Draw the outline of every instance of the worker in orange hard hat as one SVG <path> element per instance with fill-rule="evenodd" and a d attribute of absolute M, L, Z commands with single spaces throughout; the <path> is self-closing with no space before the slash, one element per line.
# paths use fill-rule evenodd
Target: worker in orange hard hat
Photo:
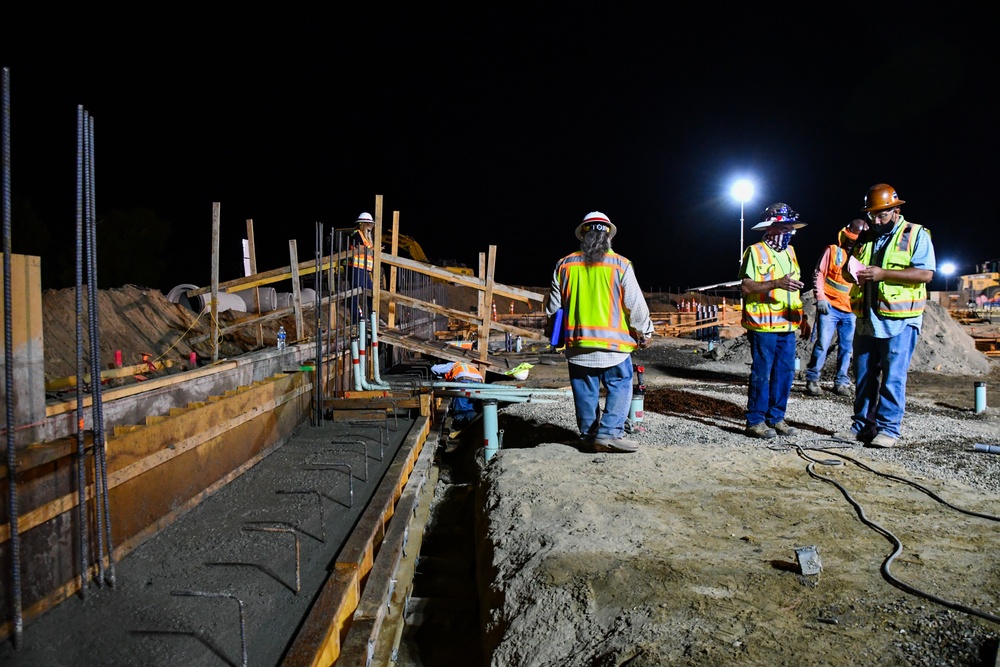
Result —
<path fill-rule="evenodd" d="M 768 439 L 780 436 L 795 436 L 799 430 L 785 422 L 785 414 L 794 376 L 794 363 L 796 352 L 796 331 L 805 339 L 809 334 L 809 325 L 804 313 L 800 293 L 803 284 L 800 280 L 800 269 L 794 249 L 789 242 L 797 230 L 807 225 L 799 221 L 799 214 L 786 204 L 779 202 L 769 206 L 763 211 L 760 222 L 751 229 L 764 231 L 763 239 L 745 249 L 740 271 L 741 291 L 745 300 L 741 325 L 746 329 L 751 351 L 751 367 L 744 434 L 750 437 Z"/>
<path fill-rule="evenodd" d="M 905 203 L 891 185 L 879 183 L 868 189 L 862 211 L 868 214 L 870 228 L 853 248 L 849 273 L 855 281 L 850 293 L 852 309 L 858 319 L 854 347 L 856 385 L 853 422 L 850 431 L 840 432 L 837 437 L 865 442 L 874 447 L 892 447 L 897 443 L 905 410 L 905 392 L 909 365 L 922 325 L 922 316 L 927 296 L 927 285 L 933 278 L 936 267 L 935 253 L 929 230 L 904 219 L 899 207 Z"/>
<path fill-rule="evenodd" d="M 851 361 L 856 318 L 851 309 L 850 294 L 852 282 L 844 276 L 851 251 L 861 232 L 868 230 L 867 220 L 857 218 L 838 232 L 838 243 L 827 246 L 814 271 L 814 292 L 816 304 L 816 330 L 817 336 L 806 371 L 806 392 L 815 396 L 821 395 L 820 376 L 835 333 L 838 340 L 838 346 L 834 393 L 847 397 L 852 394 L 852 384 L 848 374 Z"/>

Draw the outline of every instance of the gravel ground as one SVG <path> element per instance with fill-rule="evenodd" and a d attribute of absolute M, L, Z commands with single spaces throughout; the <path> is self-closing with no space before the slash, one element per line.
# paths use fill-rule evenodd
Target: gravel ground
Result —
<path fill-rule="evenodd" d="M 826 449 L 927 487 L 951 503 L 995 516 L 1000 513 L 1000 455 L 972 452 L 974 443 L 1000 444 L 1000 414 L 995 407 L 974 415 L 971 383 L 975 379 L 1000 380 L 997 364 L 986 361 L 984 375 L 914 374 L 900 446 L 885 451 L 834 441 L 828 435 L 849 425 L 852 400 L 826 391 L 821 397 L 806 396 L 802 377 L 795 380 L 787 420 L 802 430 L 797 438 L 763 442 L 742 435 L 748 364 L 739 338 L 718 344 L 709 356 L 704 342 L 664 339 L 633 357 L 644 369 L 645 415 L 633 437 L 643 445 L 638 455 L 580 455 L 571 398 L 508 405 L 499 412 L 504 450 L 484 471 L 484 538 L 493 546 L 480 570 L 494 573 L 483 608 L 493 665 L 685 664 L 994 665 L 999 626 L 894 588 L 879 576 L 880 560 L 890 552 L 883 536 L 863 525 L 837 491 L 808 477 L 795 447 Z M 918 588 L 947 593 L 990 616 L 1000 614 L 1000 569 L 982 555 L 997 550 L 995 524 L 969 523 L 905 484 L 862 473 L 849 461 L 835 470 L 818 465 L 820 475 L 849 478 L 864 507 L 887 519 L 907 547 L 892 573 L 921 582 Z M 801 581 L 792 587 L 739 549 L 752 544 L 754 553 L 786 550 L 790 540 L 821 545 L 826 569 L 821 583 Z M 535 386 L 568 386 L 563 360 L 545 354 L 527 382 Z M 816 517 L 810 522 L 788 523 L 789 508 Z M 969 368 L 938 349 L 935 362 Z M 696 524 L 689 535 L 676 527 L 690 521 Z M 794 598 L 774 611 L 774 598 Z"/>

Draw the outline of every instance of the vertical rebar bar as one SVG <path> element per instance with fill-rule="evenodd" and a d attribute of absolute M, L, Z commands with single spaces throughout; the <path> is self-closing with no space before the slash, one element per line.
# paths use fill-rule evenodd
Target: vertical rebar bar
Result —
<path fill-rule="evenodd" d="M 86 261 L 87 303 L 87 318 L 90 353 L 90 378 L 92 405 L 92 456 L 94 463 L 94 499 L 96 534 L 97 585 L 102 588 L 105 578 L 103 529 L 104 519 L 103 489 L 98 440 L 98 390 L 101 380 L 101 371 L 98 359 L 96 325 L 97 318 L 96 311 L 97 305 L 93 255 L 94 249 L 92 154 L 92 120 L 89 113 L 85 111 L 84 118 L 84 226 L 85 238 L 84 253 Z"/>
<path fill-rule="evenodd" d="M 84 426 L 83 383 L 84 372 L 83 349 L 83 239 L 84 148 L 85 120 L 83 105 L 77 105 L 77 178 L 76 221 L 76 266 L 75 271 L 76 291 L 76 398 L 78 471 L 78 491 L 80 566 L 81 583 L 80 588 L 81 597 L 86 597 L 86 590 L 89 583 L 89 560 L 88 517 L 86 493 L 86 458 Z"/>
<path fill-rule="evenodd" d="M 99 522 L 97 527 L 99 535 L 104 530 L 108 560 L 108 567 L 104 575 L 104 581 L 111 586 L 115 586 L 115 573 L 107 471 L 106 436 L 104 425 L 103 400 L 103 386 L 100 379 L 102 365 L 100 349 L 101 338 L 100 325 L 97 254 L 96 186 L 94 120 L 88 113 L 89 125 L 88 158 L 89 168 L 88 191 L 90 202 L 90 243 L 89 260 L 91 279 L 87 292 L 91 295 L 92 347 L 92 379 L 96 377 L 97 381 L 92 383 L 92 400 L 94 408 L 94 441 L 95 463 L 95 484 L 100 490 L 100 501 L 103 505 L 103 523 Z M 99 549 L 98 557 L 103 565 L 103 553 Z"/>
<path fill-rule="evenodd" d="M 315 386 L 314 396 L 315 400 L 315 414 L 313 426 L 322 426 L 322 382 L 323 378 L 322 367 L 323 362 L 321 305 L 322 301 L 322 246 L 323 236 L 322 223 L 315 222 L 315 245 L 314 318 L 315 364 L 313 375 Z"/>
<path fill-rule="evenodd" d="M 20 554 L 19 515 L 16 476 L 17 460 L 15 442 L 14 394 L 13 381 L 13 338 L 11 270 L 12 237 L 11 202 L 10 103 L 10 75 L 9 68 L 4 67 L 2 73 L 2 156 L 3 245 L 4 317 L 5 402 L 8 496 L 8 517 L 10 537 L 11 606 L 15 648 L 20 648 L 23 631 Z"/>

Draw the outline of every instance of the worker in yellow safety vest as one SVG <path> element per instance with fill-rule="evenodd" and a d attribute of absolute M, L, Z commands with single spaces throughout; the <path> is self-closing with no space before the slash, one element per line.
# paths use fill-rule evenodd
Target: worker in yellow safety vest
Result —
<path fill-rule="evenodd" d="M 374 231 L 375 223 L 370 213 L 362 212 L 355 222 L 355 228 L 348 237 L 347 281 L 349 290 L 362 289 L 365 297 L 352 296 L 350 300 L 350 319 L 353 325 L 359 321 L 366 321 L 372 307 L 372 297 L 373 281 L 372 274 L 374 267 Z"/>
<path fill-rule="evenodd" d="M 816 339 L 806 371 L 806 393 L 815 396 L 821 395 L 820 378 L 835 333 L 838 341 L 836 372 L 834 380 L 834 393 L 849 397 L 852 393 L 851 381 L 848 374 L 851 361 L 856 318 L 852 310 L 850 298 L 852 283 L 846 276 L 846 268 L 851 251 L 861 232 L 868 229 L 867 221 L 859 218 L 854 220 L 838 232 L 838 243 L 827 246 L 816 266 L 814 274 L 814 291 L 816 306 Z"/>
<path fill-rule="evenodd" d="M 900 437 L 902 419 L 905 412 L 905 392 L 909 365 L 922 325 L 922 316 L 927 296 L 927 285 L 933 278 L 936 267 L 935 253 L 929 230 L 904 219 L 900 211 L 903 201 L 892 186 L 881 182 L 868 189 L 862 211 L 867 213 L 872 226 L 854 247 L 847 271 L 855 282 L 851 291 L 852 310 L 858 318 L 854 345 L 855 387 L 854 412 L 851 429 L 834 435 L 845 439 L 862 441 L 874 447 L 894 447 Z"/>
<path fill-rule="evenodd" d="M 810 327 L 804 314 L 800 293 L 803 284 L 800 280 L 800 268 L 790 240 L 797 230 L 807 225 L 799 221 L 799 214 L 786 204 L 780 202 L 768 206 L 762 214 L 761 221 L 751 229 L 764 231 L 763 240 L 746 248 L 742 259 L 740 274 L 744 304 L 742 320 L 750 345 L 752 362 L 748 390 L 745 435 L 765 439 L 796 435 L 798 431 L 784 420 L 795 371 L 796 331 L 800 330 L 803 338 L 808 338 Z"/>
<path fill-rule="evenodd" d="M 586 215 L 575 231 L 581 249 L 559 260 L 555 268 L 545 308 L 552 324 L 561 309 L 565 348 L 578 425 L 582 441 L 588 449 L 604 452 L 636 452 L 639 443 L 624 438 L 624 426 L 631 406 L 633 368 L 630 354 L 638 347 L 643 348 L 650 346 L 654 330 L 645 299 L 635 277 L 632 262 L 612 250 L 611 243 L 618 229 L 603 212 L 595 211 Z M 607 392 L 603 414 L 600 410 L 599 393 L 602 384 Z"/>

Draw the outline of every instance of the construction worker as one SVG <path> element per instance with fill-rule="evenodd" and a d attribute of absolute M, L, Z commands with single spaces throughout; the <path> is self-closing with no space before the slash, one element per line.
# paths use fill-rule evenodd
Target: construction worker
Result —
<path fill-rule="evenodd" d="M 924 227 L 906 221 L 900 212 L 901 200 L 892 186 L 880 182 L 866 192 L 864 209 L 872 225 L 854 247 L 848 273 L 856 280 L 850 294 L 853 311 L 858 318 L 854 345 L 856 386 L 853 422 L 850 431 L 836 433 L 836 437 L 865 442 L 874 447 L 894 447 L 900 435 L 902 419 L 905 411 L 905 392 L 909 365 L 922 325 L 922 317 L 927 295 L 927 285 L 933 278 L 936 267 L 935 254 L 930 232 Z"/>
<path fill-rule="evenodd" d="M 624 426 L 631 405 L 633 368 L 630 354 L 638 347 L 645 348 L 651 344 L 654 329 L 644 297 L 635 277 L 632 262 L 612 250 L 611 242 L 618 230 L 602 212 L 594 211 L 586 215 L 575 231 L 581 249 L 557 261 L 545 306 L 551 328 L 558 310 L 563 309 L 564 343 L 580 436 L 587 447 L 599 452 L 636 452 L 639 443 L 624 438 Z M 601 414 L 599 395 L 602 384 L 607 392 L 604 409 Z"/>
<path fill-rule="evenodd" d="M 799 431 L 785 422 L 787 403 L 793 381 L 796 346 L 795 332 L 799 329 L 803 338 L 808 338 L 810 328 L 804 314 L 800 293 L 802 286 L 799 264 L 790 241 L 795 232 L 806 224 L 799 222 L 799 214 L 781 202 L 768 206 L 762 214 L 761 219 L 751 230 L 764 230 L 763 240 L 745 249 L 740 270 L 741 288 L 744 299 L 742 326 L 746 329 L 751 351 L 752 362 L 748 390 L 745 436 L 768 439 L 781 435 L 794 437 Z"/>
<path fill-rule="evenodd" d="M 373 283 L 372 274 L 374 267 L 374 220 L 370 213 L 362 212 L 355 222 L 355 228 L 348 237 L 349 256 L 347 261 L 348 271 L 348 289 L 360 288 L 364 290 L 364 299 L 352 295 L 350 303 L 351 319 L 352 324 L 362 321 L 366 321 L 367 315 L 371 312 Z"/>
<path fill-rule="evenodd" d="M 844 277 L 845 268 L 859 233 L 868 229 L 868 223 L 862 219 L 856 219 L 838 232 L 838 244 L 829 244 L 818 262 L 814 274 L 814 291 L 816 303 L 816 339 L 806 371 L 806 392 L 815 396 L 822 394 L 819 379 L 835 333 L 838 339 L 837 367 L 834 383 L 834 393 L 847 397 L 853 393 L 848 371 L 851 360 L 856 317 L 851 310 L 850 297 L 851 281 Z"/>
<path fill-rule="evenodd" d="M 461 427 L 471 422 L 476 416 L 478 412 L 477 408 L 478 402 L 466 397 L 453 397 L 450 410 L 452 417 L 452 422 L 455 427 Z M 484 380 L 482 373 L 475 366 L 462 362 L 455 362 L 444 374 L 444 380 L 450 382 L 477 383 L 483 384 Z"/>

